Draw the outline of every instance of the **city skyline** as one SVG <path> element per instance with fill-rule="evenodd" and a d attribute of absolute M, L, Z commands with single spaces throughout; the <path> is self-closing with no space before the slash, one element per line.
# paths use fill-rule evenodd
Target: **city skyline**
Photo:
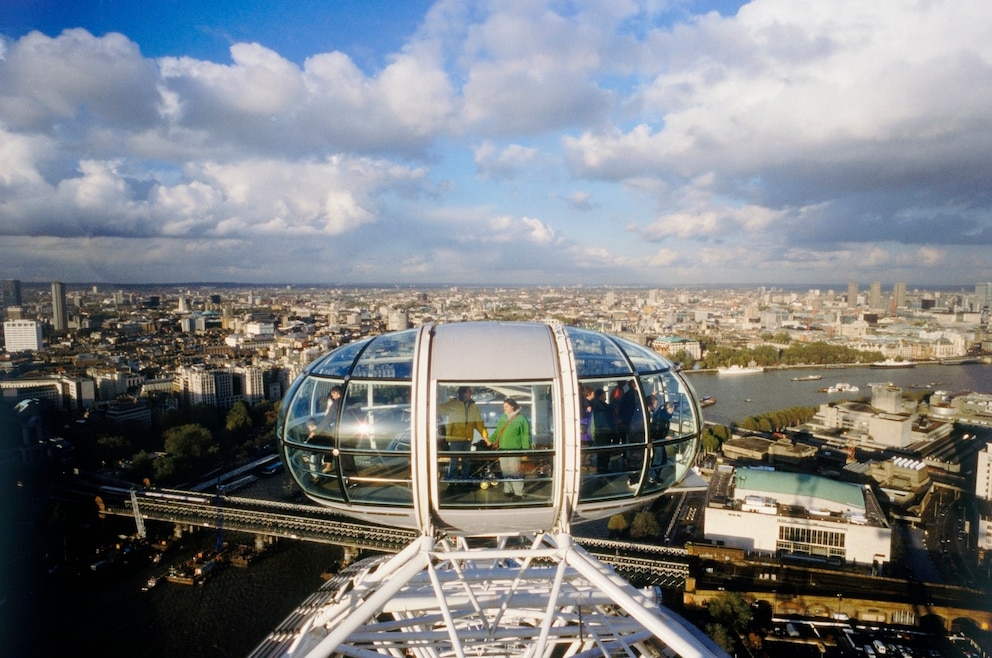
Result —
<path fill-rule="evenodd" d="M 394 282 L 416 285 L 815 286 L 905 282 L 911 287 L 969 286 L 992 279 L 992 218 L 989 201 L 992 88 L 982 82 L 992 71 L 992 8 L 977 2 L 795 4 L 781 0 L 615 3 L 303 2 L 284 7 L 255 2 L 149 4 L 21 1 L 0 8 L 0 251 L 4 279 L 106 284 L 377 285 Z"/>

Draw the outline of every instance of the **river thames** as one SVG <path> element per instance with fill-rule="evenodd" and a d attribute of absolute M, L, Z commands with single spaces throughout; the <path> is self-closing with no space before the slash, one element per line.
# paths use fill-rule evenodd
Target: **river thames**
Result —
<path fill-rule="evenodd" d="M 865 366 L 850 366 L 842 368 L 815 367 L 794 369 L 771 369 L 751 374 L 722 375 L 715 372 L 688 372 L 689 379 L 698 396 L 713 396 L 717 403 L 703 410 L 704 420 L 724 424 L 740 421 L 752 415 L 797 406 L 815 406 L 835 400 L 870 397 L 869 383 L 891 383 L 906 390 L 912 386 L 952 392 L 969 391 L 992 394 L 992 366 L 983 364 L 953 365 L 921 364 L 911 368 L 872 368 Z M 856 393 L 821 393 L 817 390 L 838 383 L 846 383 L 860 388 Z M 790 381 L 796 376 L 821 375 L 822 379 L 815 381 Z"/>
<path fill-rule="evenodd" d="M 36 574 L 22 573 L 24 591 L 13 590 L 0 607 L 3 620 L 0 644 L 14 655 L 124 655 L 154 658 L 244 657 L 297 606 L 321 585 L 321 572 L 335 568 L 341 556 L 339 547 L 286 541 L 279 550 L 246 568 L 226 567 L 204 585 L 195 587 L 166 583 L 144 593 L 140 588 L 150 576 L 162 573 L 168 564 L 142 567 L 122 576 L 100 579 L 89 577 L 45 578 L 40 564 Z M 789 369 L 731 376 L 700 372 L 688 374 L 698 396 L 714 396 L 716 404 L 704 410 L 705 420 L 727 424 L 763 412 L 795 406 L 815 406 L 828 401 L 869 395 L 868 383 L 889 382 L 905 388 L 921 386 L 954 392 L 969 390 L 992 394 L 992 365 L 941 366 L 928 364 L 905 369 L 874 369 L 866 367 Z M 262 479 L 238 495 L 283 498 L 286 494 L 282 475 Z M 188 558 L 197 547 L 210 547 L 216 540 L 216 532 L 208 529 L 188 538 L 185 547 L 170 560 Z M 841 382 L 860 387 L 856 394 L 820 394 L 817 389 Z M 135 531 L 133 522 L 118 518 L 104 530 L 109 533 Z M 793 376 L 822 375 L 819 381 L 792 382 Z M 250 541 L 248 537 L 227 536 L 232 543 Z"/>

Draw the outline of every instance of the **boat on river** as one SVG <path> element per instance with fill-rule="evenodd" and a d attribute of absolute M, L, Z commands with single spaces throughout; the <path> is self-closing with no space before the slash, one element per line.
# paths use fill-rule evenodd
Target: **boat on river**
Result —
<path fill-rule="evenodd" d="M 858 392 L 859 388 L 858 386 L 843 382 L 838 383 L 824 388 L 818 389 L 818 392 L 828 393 L 849 392 Z"/>
<path fill-rule="evenodd" d="M 712 396 L 704 396 L 700 398 L 699 403 L 701 407 L 706 407 L 714 405 L 716 403 L 716 399 Z"/>
<path fill-rule="evenodd" d="M 795 382 L 808 381 L 817 381 L 822 379 L 822 375 L 807 375 L 805 376 L 800 376 L 791 378 L 791 381 Z"/>
<path fill-rule="evenodd" d="M 889 359 L 882 361 L 872 362 L 870 365 L 871 368 L 911 368 L 915 367 L 915 363 L 910 361 L 905 361 L 893 359 Z"/>
<path fill-rule="evenodd" d="M 725 375 L 748 374 L 763 372 L 763 367 L 759 366 L 748 366 L 744 367 L 736 364 L 728 367 L 721 367 L 717 368 L 718 374 Z"/>

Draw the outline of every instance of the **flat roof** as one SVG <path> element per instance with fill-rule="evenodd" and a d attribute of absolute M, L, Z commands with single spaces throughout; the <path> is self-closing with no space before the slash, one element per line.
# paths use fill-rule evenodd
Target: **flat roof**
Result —
<path fill-rule="evenodd" d="M 775 494 L 816 498 L 830 501 L 842 506 L 860 509 L 865 509 L 865 499 L 860 486 L 815 475 L 746 468 L 738 468 L 735 472 L 735 488 L 760 491 L 771 495 Z"/>

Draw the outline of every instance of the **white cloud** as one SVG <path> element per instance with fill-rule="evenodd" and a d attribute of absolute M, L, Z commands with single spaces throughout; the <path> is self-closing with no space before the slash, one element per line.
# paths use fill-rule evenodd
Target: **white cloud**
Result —
<path fill-rule="evenodd" d="M 202 277 L 384 277 L 376 262 L 423 281 L 491 279 L 493 268 L 510 261 L 521 279 L 608 281 L 698 280 L 829 278 L 865 270 L 875 277 L 988 279 L 992 265 L 980 252 L 992 242 L 988 153 L 992 152 L 992 40 L 992 8 L 977 0 L 909 3 L 896 0 L 797 3 L 790 0 L 752 0 L 734 16 L 691 16 L 685 3 L 448 2 L 435 4 L 409 42 L 363 69 L 342 48 L 293 59 L 259 43 L 235 43 L 225 64 L 184 56 L 149 59 L 127 35 L 71 29 L 51 38 L 38 32 L 0 41 L 0 255 L 5 267 L 52 272 L 75 267 L 110 277 L 116 272 L 205 271 Z M 69 238 L 84 239 L 90 258 L 68 252 Z M 196 264 L 207 248 L 212 262 Z"/>
<path fill-rule="evenodd" d="M 475 160 L 477 171 L 479 176 L 486 179 L 512 179 L 521 173 L 523 169 L 535 162 L 539 154 L 538 149 L 517 144 L 511 144 L 500 150 L 492 141 L 485 141 L 475 149 Z"/>

